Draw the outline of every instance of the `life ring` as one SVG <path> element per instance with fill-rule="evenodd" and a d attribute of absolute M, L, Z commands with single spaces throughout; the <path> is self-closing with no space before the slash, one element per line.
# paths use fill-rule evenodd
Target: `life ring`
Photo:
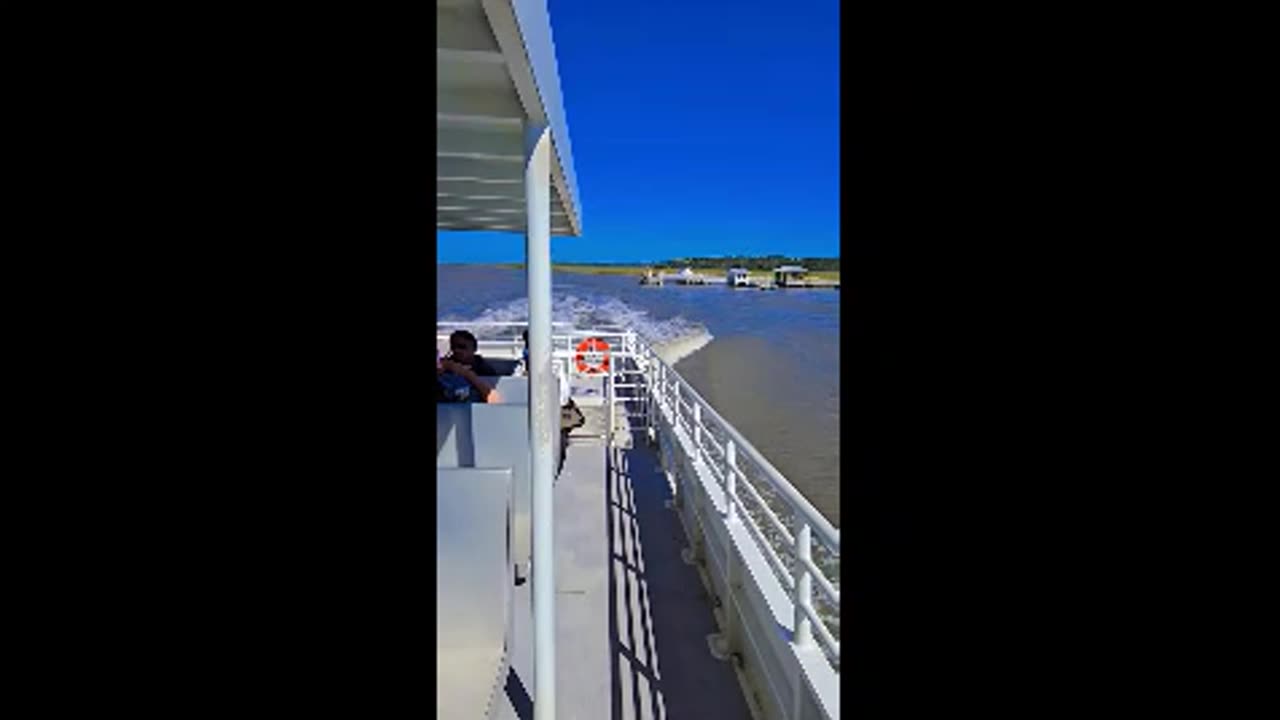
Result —
<path fill-rule="evenodd" d="M 597 338 L 587 338 L 577 345 L 575 360 L 578 372 L 589 374 L 609 372 L 609 345 L 604 341 Z"/>

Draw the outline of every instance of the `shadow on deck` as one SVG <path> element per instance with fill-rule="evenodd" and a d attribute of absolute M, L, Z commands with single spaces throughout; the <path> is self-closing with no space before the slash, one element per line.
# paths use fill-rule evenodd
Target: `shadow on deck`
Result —
<path fill-rule="evenodd" d="M 677 516 L 665 506 L 672 495 L 654 453 L 649 447 L 607 449 L 599 440 L 579 438 L 570 442 L 564 472 L 556 483 L 557 645 L 557 717 L 564 720 L 683 720 L 687 718 L 745 720 L 751 717 L 733 667 L 712 657 L 705 636 L 718 631 L 698 570 L 682 562 L 681 551 L 687 544 Z M 530 582 L 514 588 L 514 630 L 510 672 L 497 689 L 496 706 L 489 716 L 495 720 L 532 720 L 534 687 Z"/>
<path fill-rule="evenodd" d="M 676 514 L 666 506 L 673 496 L 654 452 L 642 444 L 637 448 L 616 448 L 609 450 L 607 506 L 609 550 L 609 628 L 612 669 L 612 718 L 662 718 L 669 720 L 700 718 L 750 719 L 750 714 L 733 667 L 711 657 L 706 637 L 718 631 L 708 598 L 697 569 L 684 563 L 680 551 L 688 544 Z"/>

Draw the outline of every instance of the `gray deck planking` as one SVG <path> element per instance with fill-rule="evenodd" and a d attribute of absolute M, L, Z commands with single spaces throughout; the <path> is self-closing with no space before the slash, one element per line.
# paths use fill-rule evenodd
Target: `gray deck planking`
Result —
<path fill-rule="evenodd" d="M 665 505 L 671 493 L 652 450 L 640 442 L 637 447 L 606 449 L 602 441 L 574 437 L 568 448 L 564 468 L 555 486 L 557 589 L 557 716 L 563 720 L 680 720 L 698 718 L 746 719 L 751 717 L 732 667 L 711 657 L 705 636 L 718 631 L 697 570 L 683 563 L 679 552 L 686 544 L 678 519 Z M 532 720 L 532 622 L 530 584 L 515 588 L 515 646 L 505 688 L 500 689 L 492 716 L 501 720 Z"/>

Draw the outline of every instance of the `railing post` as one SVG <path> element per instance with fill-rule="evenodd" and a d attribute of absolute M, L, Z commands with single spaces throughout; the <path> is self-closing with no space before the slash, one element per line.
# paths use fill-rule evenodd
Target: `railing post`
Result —
<path fill-rule="evenodd" d="M 724 468 L 725 486 L 726 521 L 732 522 L 737 520 L 736 497 L 736 446 L 732 438 L 725 438 L 725 464 Z"/>
<path fill-rule="evenodd" d="M 606 399 L 605 402 L 605 407 L 607 415 L 607 434 L 606 445 L 612 448 L 615 430 L 615 416 L 616 414 L 614 392 L 615 393 L 613 378 L 613 368 L 610 368 L 605 374 L 604 378 Z"/>
<path fill-rule="evenodd" d="M 724 591 L 721 597 L 721 608 L 723 619 L 723 631 L 712 637 L 712 655 L 718 659 L 737 663 L 733 656 L 741 651 L 742 643 L 742 630 L 738 615 L 742 604 L 740 600 L 742 571 L 741 562 L 731 539 L 724 546 Z"/>
<path fill-rule="evenodd" d="M 793 596 L 794 616 L 794 643 L 800 647 L 807 647 L 813 643 L 812 630 L 809 619 L 805 612 L 805 608 L 811 608 L 812 599 L 811 584 L 811 576 L 805 561 L 810 560 L 811 554 L 811 528 L 807 521 L 798 515 L 799 528 L 794 537 L 795 543 L 794 550 L 796 559 L 795 584 Z"/>
<path fill-rule="evenodd" d="M 656 366 L 650 354 L 646 351 L 646 368 L 645 383 L 646 405 L 646 419 L 649 436 L 651 442 L 656 440 L 656 426 L 654 415 L 656 408 L 654 392 L 654 388 L 656 384 Z"/>
<path fill-rule="evenodd" d="M 647 361 L 647 356 L 644 362 L 640 364 L 640 357 L 636 359 L 637 364 L 637 369 L 643 368 L 639 375 L 639 380 L 641 387 L 640 405 L 646 432 L 646 438 L 650 437 L 652 429 L 651 408 L 651 367 Z"/>
<path fill-rule="evenodd" d="M 662 373 L 662 393 L 664 406 L 667 419 L 671 424 L 674 430 L 677 421 L 672 406 L 671 391 L 667 368 L 664 367 Z"/>
<path fill-rule="evenodd" d="M 731 656 L 742 648 L 742 631 L 741 624 L 738 618 L 738 608 L 743 605 L 737 600 L 741 595 L 741 584 L 742 571 L 741 562 L 735 549 L 734 542 L 725 542 L 725 574 L 726 602 L 723 603 L 725 623 L 724 635 L 726 655 Z"/>
<path fill-rule="evenodd" d="M 674 429 L 680 429 L 680 395 L 678 382 L 674 381 L 670 381 L 671 391 L 671 398 L 672 416 Z"/>
<path fill-rule="evenodd" d="M 660 413 L 663 413 L 662 405 L 664 401 L 664 370 L 661 364 L 656 364 L 655 380 L 656 378 L 655 387 L 654 399 Z"/>
<path fill-rule="evenodd" d="M 701 406 L 695 402 L 693 409 L 693 437 L 695 448 L 695 459 L 701 461 L 703 456 L 702 437 L 701 414 Z"/>
<path fill-rule="evenodd" d="M 673 405 L 675 410 L 675 416 L 678 421 L 681 417 L 681 406 L 682 394 L 678 376 L 669 380 L 672 390 Z M 675 374 L 673 370 L 673 375 Z"/>

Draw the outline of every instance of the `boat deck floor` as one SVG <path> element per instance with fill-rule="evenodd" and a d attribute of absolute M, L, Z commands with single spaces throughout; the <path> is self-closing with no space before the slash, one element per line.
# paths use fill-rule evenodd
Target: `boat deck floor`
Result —
<path fill-rule="evenodd" d="M 557 604 L 557 718 L 564 720 L 675 720 L 713 718 L 748 720 L 751 716 L 734 668 L 710 655 L 707 636 L 718 631 L 699 573 L 680 558 L 686 540 L 677 515 L 666 507 L 672 494 L 654 451 L 641 441 L 630 447 L 609 448 L 598 438 L 572 437 L 554 490 Z M 515 645 L 505 686 L 499 688 L 491 716 L 503 720 L 530 720 L 533 716 L 532 625 L 530 582 L 515 588 Z"/>

